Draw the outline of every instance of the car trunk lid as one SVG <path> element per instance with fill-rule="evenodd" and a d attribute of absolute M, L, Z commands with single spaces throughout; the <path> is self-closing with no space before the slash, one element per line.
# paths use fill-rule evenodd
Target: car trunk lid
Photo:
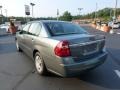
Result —
<path fill-rule="evenodd" d="M 66 35 L 53 37 L 53 39 L 60 40 L 60 41 L 63 40 L 67 40 L 69 42 L 69 46 L 71 54 L 72 57 L 77 60 L 86 59 L 92 57 L 90 56 L 98 53 L 101 52 L 102 48 L 104 47 L 104 43 L 105 41 L 103 37 L 103 36 L 94 35 L 84 34 L 77 34 L 75 35 Z"/>

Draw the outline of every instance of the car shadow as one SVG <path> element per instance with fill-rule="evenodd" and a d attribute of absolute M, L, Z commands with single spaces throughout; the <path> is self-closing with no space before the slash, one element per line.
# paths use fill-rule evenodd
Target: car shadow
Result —
<path fill-rule="evenodd" d="M 15 35 L 7 34 L 2 35 L 4 34 L 0 35 L 0 54 L 5 54 L 10 53 L 17 52 L 15 44 Z"/>
<path fill-rule="evenodd" d="M 71 80 L 73 78 L 75 78 L 81 82 L 81 81 L 91 84 L 91 85 L 101 87 L 107 89 L 117 89 L 119 90 L 120 88 L 120 79 L 114 71 L 115 70 L 120 67 L 117 67 L 115 62 L 114 61 L 111 57 L 109 53 L 109 55 L 108 58 L 104 64 L 100 66 L 95 69 L 85 72 L 77 76 L 70 77 L 66 77 L 63 79 Z M 61 77 L 52 73 L 47 73 L 49 74 L 43 77 L 53 78 L 57 78 L 61 79 L 64 77 Z"/>
<path fill-rule="evenodd" d="M 80 75 L 77 77 L 78 79 L 91 84 L 99 86 L 104 88 L 111 89 L 120 89 L 120 78 L 116 75 L 114 71 L 111 67 L 112 66 L 106 66 L 106 64 L 102 65 L 99 67 L 93 70 L 92 70 Z"/>
<path fill-rule="evenodd" d="M 7 43 L 5 44 L 0 44 L 0 54 L 5 54 L 17 52 L 16 48 L 15 43 Z"/>

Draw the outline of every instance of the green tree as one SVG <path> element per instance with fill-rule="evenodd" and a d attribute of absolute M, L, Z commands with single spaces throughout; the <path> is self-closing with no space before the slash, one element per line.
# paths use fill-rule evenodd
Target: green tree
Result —
<path fill-rule="evenodd" d="M 63 15 L 59 17 L 60 20 L 67 21 L 71 21 L 72 20 L 72 16 L 70 12 L 66 11 L 65 11 Z"/>

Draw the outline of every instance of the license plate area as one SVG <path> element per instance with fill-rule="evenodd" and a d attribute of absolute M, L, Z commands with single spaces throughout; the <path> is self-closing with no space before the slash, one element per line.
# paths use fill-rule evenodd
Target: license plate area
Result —
<path fill-rule="evenodd" d="M 83 55 L 88 55 L 98 52 L 98 44 L 96 43 L 91 43 L 93 44 L 89 44 L 84 46 Z"/>

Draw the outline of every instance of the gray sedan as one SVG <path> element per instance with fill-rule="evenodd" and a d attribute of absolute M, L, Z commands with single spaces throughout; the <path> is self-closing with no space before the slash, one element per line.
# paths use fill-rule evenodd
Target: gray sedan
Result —
<path fill-rule="evenodd" d="M 37 72 L 41 75 L 44 75 L 49 71 L 61 76 L 65 77 L 66 76 L 74 76 L 81 73 L 82 71 L 86 71 L 94 68 L 100 65 L 105 61 L 107 57 L 107 53 L 105 50 L 105 37 L 100 35 L 92 35 L 87 32 L 78 25 L 70 22 L 58 21 L 45 20 L 41 21 L 35 21 L 27 23 L 25 27 L 20 31 L 16 33 L 16 46 L 18 51 L 23 51 L 34 60 Z"/>

